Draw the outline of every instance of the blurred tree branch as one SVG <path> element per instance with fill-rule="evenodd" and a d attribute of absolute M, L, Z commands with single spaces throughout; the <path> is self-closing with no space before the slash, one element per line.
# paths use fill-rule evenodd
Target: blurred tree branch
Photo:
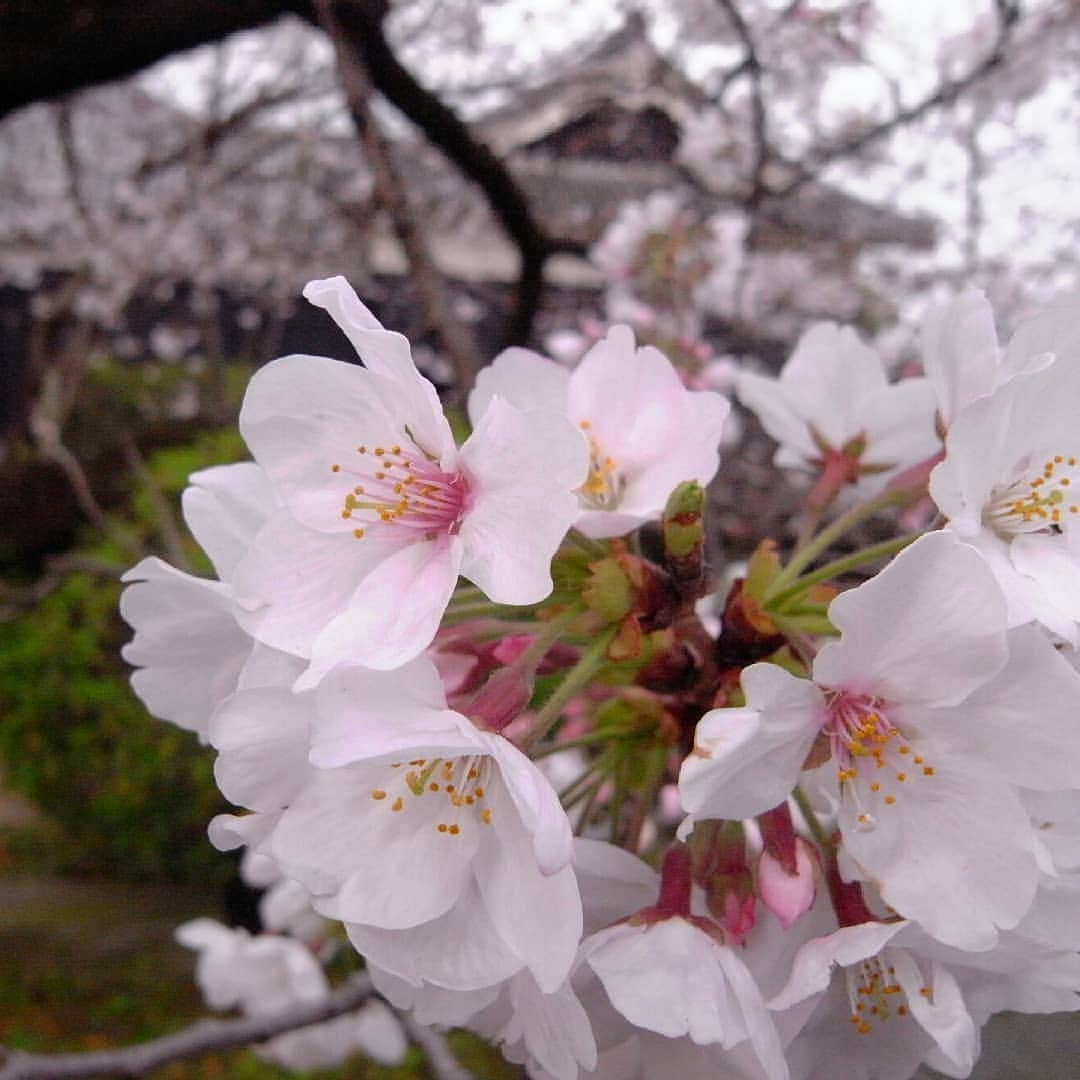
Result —
<path fill-rule="evenodd" d="M 39 1054 L 0 1049 L 0 1080 L 76 1080 L 97 1076 L 140 1077 L 166 1064 L 260 1043 L 279 1035 L 340 1016 L 357 1009 L 376 995 L 369 976 L 359 972 L 322 1001 L 298 1006 L 271 1016 L 199 1021 L 180 1031 L 148 1042 L 110 1050 L 56 1054 Z M 411 1040 L 424 1051 L 431 1074 L 438 1080 L 467 1080 L 469 1075 L 456 1061 L 441 1035 L 412 1021 L 411 1017 L 399 1016 Z"/>
<path fill-rule="evenodd" d="M 432 260 L 428 244 L 409 199 L 407 189 L 394 162 L 371 106 L 371 84 L 365 60 L 339 21 L 332 0 L 314 0 L 320 24 L 334 44 L 341 79 L 350 111 L 374 174 L 377 199 L 390 215 L 396 234 L 405 251 L 416 287 L 428 321 L 455 368 L 455 392 L 466 394 L 483 362 L 478 347 L 468 327 L 454 316 L 445 284 Z"/>
<path fill-rule="evenodd" d="M 543 291 L 543 268 L 548 257 L 561 250 L 583 255 L 580 245 L 559 242 L 547 237 L 532 214 L 527 198 L 505 164 L 486 145 L 476 139 L 454 111 L 433 93 L 424 88 L 398 59 L 383 32 L 382 20 L 388 8 L 387 0 L 338 0 L 333 9 L 344 33 L 361 54 L 374 86 L 469 178 L 481 188 L 495 217 L 516 245 L 521 259 L 516 302 L 509 332 L 509 341 L 521 343 L 528 340 Z"/>

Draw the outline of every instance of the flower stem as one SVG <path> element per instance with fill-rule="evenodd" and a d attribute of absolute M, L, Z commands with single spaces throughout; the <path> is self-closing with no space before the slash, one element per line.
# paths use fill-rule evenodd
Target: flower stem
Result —
<path fill-rule="evenodd" d="M 608 554 L 608 550 L 605 544 L 586 536 L 576 529 L 571 528 L 567 533 L 566 540 L 574 545 L 585 554 L 595 558 L 602 557 Z"/>
<path fill-rule="evenodd" d="M 521 741 L 521 748 L 526 751 L 545 736 L 561 715 L 562 709 L 575 695 L 581 691 L 596 672 L 602 667 L 606 660 L 606 651 L 616 633 L 616 628 L 609 628 L 599 635 L 583 653 L 576 663 L 567 673 L 560 684 L 536 714 L 530 728 Z"/>
<path fill-rule="evenodd" d="M 799 810 L 812 836 L 819 846 L 826 850 L 830 849 L 833 845 L 832 838 L 820 822 L 807 797 L 800 787 L 796 786 L 793 791 L 791 796 Z"/>
<path fill-rule="evenodd" d="M 794 553 L 787 565 L 778 574 L 771 584 L 765 598 L 767 604 L 777 595 L 783 591 L 797 578 L 801 571 L 823 553 L 841 536 L 851 528 L 882 510 L 909 501 L 908 493 L 891 490 L 886 490 L 875 497 L 853 507 L 837 518 L 817 535 L 800 550 Z"/>
<path fill-rule="evenodd" d="M 441 625 L 451 625 L 457 622 L 489 616 L 494 617 L 517 615 L 533 611 L 535 607 L 512 607 L 495 603 L 487 600 L 477 601 L 468 600 L 464 602 L 452 603 L 448 606 Z"/>
<path fill-rule="evenodd" d="M 797 597 L 815 584 L 838 576 L 859 565 L 895 554 L 923 535 L 920 531 L 873 544 L 831 561 L 811 572 L 798 578 L 788 586 L 778 593 L 774 593 L 767 602 L 767 609 L 783 609 L 788 602 Z"/>
<path fill-rule="evenodd" d="M 535 670 L 554 643 L 561 637 L 564 630 L 585 610 L 584 605 L 579 603 L 571 607 L 546 621 L 539 621 L 533 624 L 534 638 L 514 663 L 520 670 Z"/>

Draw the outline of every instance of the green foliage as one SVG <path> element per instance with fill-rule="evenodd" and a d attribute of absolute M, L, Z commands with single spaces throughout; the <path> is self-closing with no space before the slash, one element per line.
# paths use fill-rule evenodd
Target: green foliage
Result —
<path fill-rule="evenodd" d="M 129 878 L 157 877 L 175 881 L 226 874 L 229 866 L 205 839 L 206 822 L 222 806 L 213 784 L 211 755 L 190 734 L 149 717 L 131 691 L 118 649 L 131 634 L 117 614 L 119 583 L 84 573 L 72 574 L 34 609 L 0 628 L 0 746 L 7 785 L 36 802 L 61 827 L 63 839 L 57 861 L 71 868 L 102 871 Z"/>
<path fill-rule="evenodd" d="M 120 469 L 115 478 L 122 501 L 109 516 L 112 527 L 109 538 L 84 529 L 82 543 L 63 557 L 67 565 L 79 566 L 32 607 L 0 625 L 0 768 L 7 786 L 37 803 L 58 828 L 59 839 L 46 864 L 54 868 L 102 873 L 131 879 L 224 880 L 231 866 L 206 840 L 206 826 L 213 814 L 225 808 L 212 780 L 212 753 L 188 733 L 148 716 L 128 684 L 129 671 L 118 654 L 132 633 L 118 614 L 119 574 L 135 561 L 132 552 L 164 554 L 169 534 L 180 533 L 190 570 L 208 574 L 209 562 L 183 528 L 163 522 L 163 506 L 175 515 L 190 472 L 247 456 L 234 422 L 223 428 L 189 427 L 153 433 L 167 411 L 162 403 L 186 384 L 182 368 L 141 369 L 108 362 L 97 367 L 88 381 L 69 436 L 82 445 L 96 428 L 97 441 L 81 455 L 84 462 L 108 461 L 111 446 L 127 431 L 131 440 L 185 438 L 182 444 L 168 444 L 148 456 L 142 476 Z M 109 477 L 95 477 L 95 489 L 108 488 Z M 32 847 L 24 841 L 8 845 L 10 851 Z"/>

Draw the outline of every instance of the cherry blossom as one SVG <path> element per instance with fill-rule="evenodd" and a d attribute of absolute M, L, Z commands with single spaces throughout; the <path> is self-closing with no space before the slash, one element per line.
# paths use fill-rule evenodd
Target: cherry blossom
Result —
<path fill-rule="evenodd" d="M 603 339 L 591 347 L 573 372 L 538 354 L 519 348 L 508 349 L 480 373 L 468 403 L 471 417 L 478 423 L 499 397 L 524 410 L 545 409 L 565 415 L 581 430 L 590 461 L 587 479 L 577 488 L 580 508 L 574 524 L 586 535 L 599 538 L 621 535 L 649 520 L 658 518 L 674 486 L 689 479 L 706 485 L 716 473 L 722 429 L 731 407 L 725 398 L 711 391 L 687 391 L 671 363 L 655 347 L 636 347 L 632 330 L 622 325 L 611 328 Z"/>
<path fill-rule="evenodd" d="M 243 682 L 259 681 L 258 669 L 266 654 L 238 623 L 239 612 L 230 579 L 238 561 L 274 508 L 268 482 L 257 465 L 247 463 L 206 469 L 192 474 L 183 498 L 184 519 L 222 580 L 199 578 L 176 569 L 155 557 L 147 557 L 125 573 L 123 580 L 130 584 L 121 596 L 120 613 L 136 632 L 121 652 L 126 661 L 140 669 L 132 675 L 132 687 L 152 714 L 198 734 L 204 742 L 211 713 Z"/>
<path fill-rule="evenodd" d="M 1003 1008 L 1031 1012 L 1075 1010 L 1080 1004 L 1074 989 L 1080 976 L 1080 958 L 1061 949 L 1032 948 L 1012 935 L 1004 935 L 996 949 L 968 954 L 939 944 L 907 920 L 850 925 L 805 943 L 796 954 L 787 986 L 769 1002 L 770 1008 L 784 1010 L 809 999 L 818 1001 L 816 1012 L 787 1050 L 793 1069 L 806 1076 L 820 1075 L 823 1069 L 863 1080 L 907 1080 L 922 1062 L 950 1076 L 967 1077 L 979 1055 L 979 1030 L 992 1013 Z"/>
<path fill-rule="evenodd" d="M 953 421 L 946 436 L 946 455 L 931 475 L 930 492 L 952 531 L 982 554 L 1008 601 L 1011 626 L 1035 621 L 1075 646 L 1080 640 L 1080 501 L 1069 493 L 1080 480 L 1080 448 L 1075 421 L 1075 405 L 1080 399 L 1080 344 L 1072 335 L 1073 307 L 1035 319 L 1017 333 L 1009 347 L 1018 357 L 1035 357 L 1029 366 L 970 404 Z M 1054 353 L 1053 362 L 1046 362 L 1046 353 Z"/>
<path fill-rule="evenodd" d="M 852 460 L 852 477 L 885 477 L 927 458 L 939 448 L 934 428 L 934 395 L 932 385 L 924 378 L 912 378 L 889 384 L 881 357 L 851 330 L 831 323 L 817 323 L 804 332 L 777 379 L 742 370 L 736 380 L 738 399 L 758 416 L 767 433 L 779 444 L 774 460 L 778 467 L 818 471 L 831 455 L 841 455 Z"/>
<path fill-rule="evenodd" d="M 476 728 L 466 717 L 447 708 L 442 686 L 432 662 L 422 658 L 392 673 L 346 666 L 336 670 L 313 692 L 295 694 L 282 687 L 237 693 L 215 717 L 210 740 L 222 750 L 215 771 L 224 794 L 266 818 L 253 837 L 258 851 L 273 858 L 285 874 L 311 891 L 316 909 L 345 923 L 355 945 L 375 962 L 402 979 L 464 989 L 490 985 L 527 966 L 546 993 L 558 987 L 568 974 L 580 934 L 581 908 L 573 874 L 570 826 L 553 790 L 536 767 L 503 736 Z M 220 843 L 244 842 L 232 826 L 218 825 Z"/>
<path fill-rule="evenodd" d="M 208 1004 L 214 1009 L 240 1008 L 247 1016 L 269 1016 L 296 1005 L 317 1003 L 329 996 L 330 988 L 320 963 L 304 945 L 289 937 L 273 934 L 251 935 L 243 929 L 232 929 L 203 917 L 183 924 L 175 930 L 177 941 L 198 953 L 196 978 Z M 294 1070 L 326 1068 L 340 1063 L 357 1051 L 388 1065 L 400 1064 L 408 1048 L 401 1026 L 384 1003 L 372 1000 L 358 1011 L 279 1035 L 256 1050 L 263 1058 Z"/>
<path fill-rule="evenodd" d="M 832 601 L 828 615 L 842 636 L 822 649 L 813 664 L 813 681 L 799 678 L 773 664 L 754 664 L 742 672 L 747 707 L 713 710 L 699 722 L 693 752 L 683 765 L 679 784 L 684 804 L 696 818 L 742 818 L 763 812 L 787 797 L 806 762 L 832 761 L 839 803 L 838 818 L 845 851 L 862 876 L 877 883 L 886 902 L 943 941 L 963 948 L 988 948 L 996 939 L 996 927 L 1015 927 L 1033 902 L 1037 880 L 1035 835 L 1016 789 L 1055 790 L 1077 786 L 1080 749 L 1072 735 L 1071 702 L 1080 707 L 1080 681 L 1073 670 L 1035 630 L 1007 631 L 1003 602 L 981 558 L 946 532 L 919 539 L 874 579 Z"/>
<path fill-rule="evenodd" d="M 493 402 L 459 451 L 432 385 L 417 372 L 406 339 L 383 328 L 341 277 L 309 283 L 304 296 L 330 313 L 365 361 L 365 367 L 308 355 L 283 357 L 257 372 L 249 385 L 240 417 L 241 434 L 271 481 L 282 507 L 264 526 L 236 569 L 236 590 L 250 630 L 262 642 L 311 659 L 298 687 L 310 687 L 343 659 L 389 670 L 418 655 L 431 642 L 460 572 L 498 603 L 527 604 L 540 601 L 551 591 L 550 560 L 577 513 L 573 491 L 585 476 L 588 454 L 566 419 L 537 409 L 525 414 L 503 400 Z"/>

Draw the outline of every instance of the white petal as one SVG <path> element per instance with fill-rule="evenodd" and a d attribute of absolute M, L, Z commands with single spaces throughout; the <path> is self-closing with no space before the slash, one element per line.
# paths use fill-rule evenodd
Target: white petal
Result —
<path fill-rule="evenodd" d="M 296 690 L 314 687 L 337 663 L 348 662 L 382 670 L 397 668 L 418 656 L 432 642 L 457 581 L 463 547 L 457 538 L 442 538 L 414 541 L 385 559 L 358 584 L 345 609 L 322 628 L 311 647 L 312 664 L 296 685 Z"/>
<path fill-rule="evenodd" d="M 769 1009 L 782 1011 L 828 989 L 832 978 L 832 968 L 837 965 L 847 967 L 878 954 L 888 941 L 909 924 L 905 921 L 890 923 L 868 923 L 842 928 L 826 936 L 815 938 L 800 947 L 795 956 L 789 978 L 782 990 L 769 1001 Z"/>
<path fill-rule="evenodd" d="M 313 712 L 313 702 L 305 696 L 294 695 L 287 689 L 265 688 L 237 692 L 215 713 L 209 728 L 210 742 L 221 752 L 215 764 L 215 777 L 222 792 L 231 802 L 258 811 L 275 811 L 283 808 L 298 794 L 310 772 L 307 760 L 309 722 Z"/>
<path fill-rule="evenodd" d="M 904 785 L 895 785 L 896 803 L 879 808 L 874 831 L 860 831 L 855 819 L 861 808 L 849 797 L 842 802 L 839 821 L 846 850 L 881 893 L 882 898 L 902 916 L 916 920 L 932 937 L 958 948 L 976 951 L 992 947 L 997 938 L 997 929 L 1015 926 L 1030 907 L 1035 894 L 1037 875 L 1030 822 L 1013 789 L 989 774 L 980 773 L 964 759 L 949 759 L 929 744 L 912 741 L 912 751 L 933 763 L 934 774 L 927 778 L 915 772 Z"/>
<path fill-rule="evenodd" d="M 665 453 L 666 440 L 681 418 L 687 391 L 672 365 L 663 354 L 653 347 L 636 348 L 633 331 L 627 326 L 619 325 L 611 328 L 606 337 L 591 347 L 570 377 L 568 400 L 571 420 L 590 423 L 589 434 L 595 438 L 604 452 L 615 458 L 618 468 L 630 471 L 654 461 Z"/>
<path fill-rule="evenodd" d="M 268 478 L 260 467 L 250 462 L 212 467 L 192 473 L 182 498 L 184 520 L 195 538 L 211 560 L 220 579 L 228 580 L 238 562 L 251 545 L 258 531 L 276 508 L 272 489 Z"/>
<path fill-rule="evenodd" d="M 679 777 L 679 791 L 684 807 L 698 818 L 740 819 L 756 815 L 783 802 L 791 792 L 823 719 L 824 701 L 820 690 L 810 681 L 797 678 L 774 664 L 758 663 L 742 671 L 742 684 L 750 705 L 745 708 L 723 708 L 706 713 L 696 728 L 694 751 L 684 760 Z"/>
<path fill-rule="evenodd" d="M 405 441 L 406 419 L 385 407 L 382 399 L 392 397 L 393 385 L 359 366 L 321 357 L 294 355 L 278 359 L 258 370 L 248 385 L 240 415 L 240 430 L 257 463 L 266 471 L 280 500 L 305 524 L 320 531 L 350 533 L 354 524 L 340 517 L 345 496 L 357 482 L 349 476 L 348 466 L 357 455 L 357 444 L 379 445 Z"/>
<path fill-rule="evenodd" d="M 1005 605 L 992 576 L 979 556 L 948 532 L 926 534 L 898 555 L 878 576 L 836 598 L 829 607 L 829 618 L 841 632 L 841 640 L 823 648 L 814 662 L 814 678 L 819 684 L 882 697 L 888 701 L 953 705 L 1002 669 L 1007 658 Z"/>
<path fill-rule="evenodd" d="M 151 714 L 194 732 L 204 739 L 211 714 L 236 687 L 243 667 L 251 653 L 253 641 L 237 624 L 231 590 L 219 583 L 190 576 L 155 558 L 146 558 L 124 574 L 124 581 L 130 583 L 120 598 L 120 614 L 135 629 L 135 638 L 122 649 L 124 660 L 143 669 L 132 674 L 132 686 Z"/>
<path fill-rule="evenodd" d="M 1080 741 L 1076 738 L 1080 704 L 1080 676 L 1037 628 L 1031 626 L 1014 629 L 1009 635 L 1009 659 L 1004 669 L 953 710 L 935 710 L 920 721 L 920 727 L 949 749 L 951 755 L 989 764 L 1010 781 L 1021 786 L 1046 791 L 1080 787 Z"/>
<path fill-rule="evenodd" d="M 260 531 L 252 548 L 237 566 L 234 579 L 240 621 L 247 630 L 269 646 L 302 656 L 309 656 L 314 642 L 330 621 L 345 609 L 364 577 L 397 549 L 397 543 L 388 543 L 371 535 L 358 540 L 350 534 L 327 534 L 308 529 L 283 510 L 276 513 Z"/>
<path fill-rule="evenodd" d="M 492 835 L 485 836 L 476 860 L 476 876 L 485 905 L 498 932 L 529 968 L 544 992 L 554 992 L 569 974 L 581 936 L 582 920 L 581 902 L 572 868 L 568 866 L 550 875 L 543 874 L 536 862 L 532 838 L 522 824 L 512 800 L 502 784 L 497 784 L 487 793 L 492 814 Z"/>
<path fill-rule="evenodd" d="M 569 864 L 574 854 L 573 836 L 569 821 L 556 793 L 542 772 L 520 751 L 506 739 L 494 734 L 480 733 L 481 738 L 497 763 L 504 783 L 522 824 L 531 838 L 536 861 L 543 874 L 553 874 Z"/>
<path fill-rule="evenodd" d="M 612 844 L 577 836 L 574 841 L 575 855 L 575 872 L 581 893 L 585 917 L 585 933 L 590 934 L 656 902 L 659 880 L 655 871 L 638 857 Z"/>
<path fill-rule="evenodd" d="M 491 986 L 511 976 L 522 967 L 522 961 L 495 930 L 480 896 L 476 883 L 472 881 L 467 885 L 455 904 L 444 914 L 418 926 L 394 930 L 349 923 L 346 928 L 353 945 L 370 962 L 415 986 L 425 983 L 457 991 L 469 991 Z"/>
<path fill-rule="evenodd" d="M 404 794 L 400 811 L 391 809 L 405 778 L 395 781 L 389 766 L 355 766 L 317 771 L 280 820 L 272 839 L 272 852 L 287 875 L 300 881 L 314 894 L 336 894 L 338 918 L 395 930 L 415 926 L 440 916 L 456 902 L 470 877 L 472 860 L 479 841 L 479 826 L 465 827 L 456 836 L 436 831 L 439 820 L 454 820 L 444 812 L 445 800 L 441 796 Z M 373 798 L 375 791 L 388 791 L 387 798 Z"/>
<path fill-rule="evenodd" d="M 401 334 L 386 330 L 360 300 L 345 278 L 339 276 L 307 283 L 302 294 L 313 304 L 326 310 L 349 339 L 369 370 L 393 382 L 397 388 L 398 408 L 419 446 L 444 464 L 454 451 L 453 439 L 433 385 L 419 373 L 412 359 L 409 343 Z"/>
<path fill-rule="evenodd" d="M 567 396 L 570 373 L 558 363 L 533 351 L 518 347 L 511 347 L 499 354 L 491 364 L 480 371 L 467 401 L 470 420 L 474 427 L 478 425 L 492 399 L 498 395 L 521 410 L 544 409 L 565 415 L 567 410 Z"/>
<path fill-rule="evenodd" d="M 446 708 L 441 680 L 432 662 L 424 656 L 390 672 L 340 665 L 318 687 L 311 736 L 311 761 L 319 767 L 329 768 L 396 753 L 399 759 L 418 757 L 409 748 L 433 742 L 454 753 L 487 752 L 479 737 L 468 737 L 470 726 L 456 713 Z"/>
<path fill-rule="evenodd" d="M 488 406 L 479 424 L 460 452 L 460 465 L 469 477 L 473 498 L 459 529 L 465 553 L 460 571 L 496 602 L 516 604 L 537 603 L 551 592 L 550 566 L 552 557 L 578 514 L 578 501 L 573 492 L 586 479 L 589 452 L 580 431 L 561 415 L 543 411 L 521 412 L 499 397 Z"/>
<path fill-rule="evenodd" d="M 983 292 L 976 289 L 968 289 L 946 304 L 935 305 L 925 314 L 922 330 L 922 356 L 924 369 L 934 388 L 940 410 L 947 423 L 969 402 L 992 391 L 998 376 L 999 352 L 992 309 Z"/>
<path fill-rule="evenodd" d="M 979 1044 L 978 1031 L 967 1008 L 955 976 L 941 963 L 933 962 L 930 984 L 931 995 L 927 997 L 922 992 L 924 981 L 921 971 L 905 949 L 890 949 L 886 954 L 898 984 L 902 987 L 912 1016 L 932 1037 L 940 1050 L 956 1070 L 955 1076 L 968 1076 L 978 1056 Z"/>

